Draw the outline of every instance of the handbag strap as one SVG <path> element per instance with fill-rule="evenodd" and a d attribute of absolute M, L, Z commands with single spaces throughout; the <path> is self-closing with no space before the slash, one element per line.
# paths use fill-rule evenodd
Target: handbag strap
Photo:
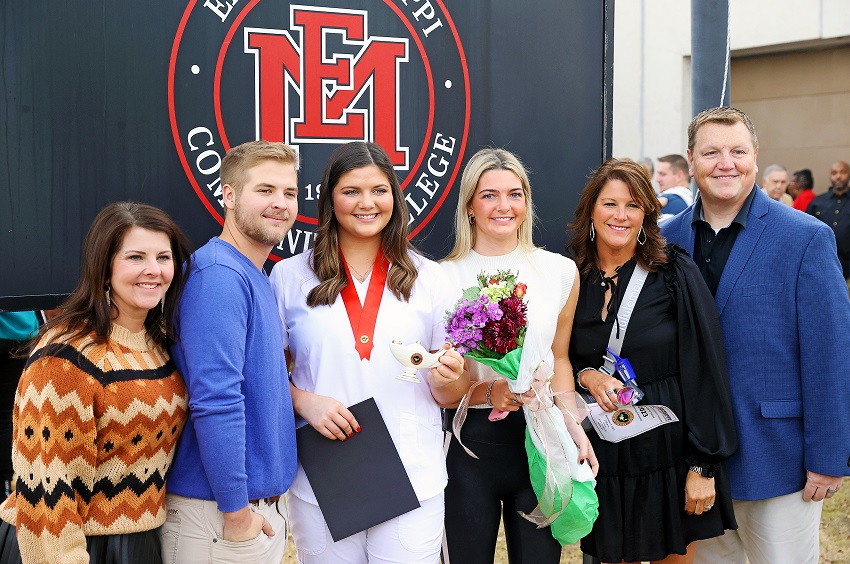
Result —
<path fill-rule="evenodd" d="M 616 355 L 619 356 L 628 325 L 639 296 L 644 285 L 648 275 L 648 271 L 639 264 L 637 264 L 624 293 L 625 299 L 620 305 L 617 316 L 617 320 L 612 329 L 608 345 L 608 349 Z M 613 375 L 615 371 L 615 365 L 612 359 L 606 357 L 604 365 L 600 370 L 609 375 Z"/>

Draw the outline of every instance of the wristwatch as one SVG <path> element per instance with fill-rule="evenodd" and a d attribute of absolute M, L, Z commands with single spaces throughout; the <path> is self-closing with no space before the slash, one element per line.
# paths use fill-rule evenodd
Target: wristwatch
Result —
<path fill-rule="evenodd" d="M 691 465 L 689 470 L 696 473 L 705 478 L 714 478 L 715 474 L 713 468 L 698 466 L 700 465 Z"/>

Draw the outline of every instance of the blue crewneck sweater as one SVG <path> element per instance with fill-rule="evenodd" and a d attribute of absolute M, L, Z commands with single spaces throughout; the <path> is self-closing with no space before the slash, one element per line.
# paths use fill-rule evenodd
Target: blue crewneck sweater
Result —
<path fill-rule="evenodd" d="M 284 354 L 285 344 L 280 320 L 268 277 L 234 247 L 218 238 L 213 238 L 193 255 L 192 269 L 179 306 L 179 339 L 172 349 L 172 356 L 187 385 L 189 396 L 189 418 L 178 446 L 167 484 L 167 492 L 187 497 L 216 501 L 220 511 L 227 512 L 239 510 L 250 500 L 282 495 L 292 482 L 297 466 L 294 419 Z"/>

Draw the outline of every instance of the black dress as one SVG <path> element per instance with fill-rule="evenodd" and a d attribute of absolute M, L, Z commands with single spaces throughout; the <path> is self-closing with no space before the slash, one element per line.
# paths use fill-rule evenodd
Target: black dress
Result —
<path fill-rule="evenodd" d="M 737 448 L 720 327 L 713 299 L 698 271 L 683 251 L 668 247 L 669 264 L 649 274 L 630 320 L 620 354 L 631 362 L 637 376 L 637 383 L 646 395 L 640 404 L 669 406 L 680 419 L 619 443 L 603 442 L 593 430 L 588 433 L 600 465 L 596 490 L 599 500 L 599 516 L 591 533 L 581 541 L 582 550 L 606 562 L 659 560 L 671 554 L 685 554 L 689 542 L 723 535 L 724 529 L 736 529 L 728 480 L 723 463 Z M 576 372 L 584 367 L 599 367 L 615 320 L 618 307 L 635 267 L 634 258 L 621 267 L 615 280 L 617 299 L 603 322 L 601 315 L 605 288 L 598 272 L 582 278 L 570 345 L 570 359 Z M 685 514 L 685 479 L 691 463 L 715 468 L 716 499 L 713 508 L 699 516 Z"/>

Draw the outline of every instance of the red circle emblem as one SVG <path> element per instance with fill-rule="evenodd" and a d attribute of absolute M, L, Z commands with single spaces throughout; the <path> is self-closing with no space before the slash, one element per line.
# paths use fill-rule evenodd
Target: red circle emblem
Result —
<path fill-rule="evenodd" d="M 272 250 L 272 259 L 286 258 L 312 247 L 322 168 L 329 153 L 339 144 L 360 139 L 381 144 L 393 162 L 408 204 L 410 235 L 415 236 L 434 216 L 458 178 L 469 132 L 470 88 L 465 56 L 458 32 L 442 0 L 419 3 L 366 0 L 347 2 L 344 9 L 326 1 L 285 4 L 256 0 L 242 4 L 234 0 L 191 0 L 184 12 L 172 46 L 168 80 L 168 102 L 174 144 L 189 181 L 203 205 L 219 223 L 223 223 L 219 170 L 222 156 L 234 145 L 258 138 L 292 144 L 301 153 L 299 216 L 288 236 Z"/>

